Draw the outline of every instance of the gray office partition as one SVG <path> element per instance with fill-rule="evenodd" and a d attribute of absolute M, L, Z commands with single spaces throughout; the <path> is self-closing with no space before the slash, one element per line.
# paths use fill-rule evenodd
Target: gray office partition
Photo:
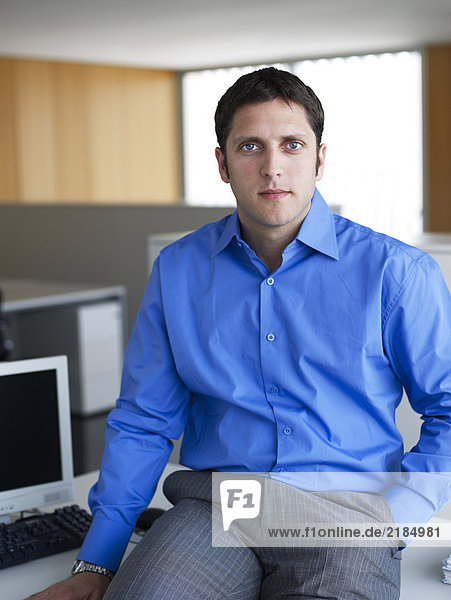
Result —
<path fill-rule="evenodd" d="M 31 278 L 43 280 L 78 282 L 111 285 L 123 285 L 127 288 L 128 328 L 132 325 L 141 301 L 148 275 L 147 242 L 149 234 L 191 230 L 221 218 L 232 211 L 231 207 L 214 208 L 179 205 L 101 205 L 36 205 L 0 204 L 0 279 L 18 279 Z"/>

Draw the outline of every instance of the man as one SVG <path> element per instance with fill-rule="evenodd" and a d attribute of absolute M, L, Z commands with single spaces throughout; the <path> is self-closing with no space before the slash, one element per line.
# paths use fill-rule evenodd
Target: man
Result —
<path fill-rule="evenodd" d="M 332 214 L 315 187 L 324 171 L 326 148 L 322 143 L 323 109 L 314 92 L 293 75 L 270 67 L 241 77 L 220 100 L 215 117 L 219 148 L 215 151 L 222 180 L 230 184 L 237 201 L 237 212 L 205 227 L 163 250 L 153 269 L 127 351 L 120 397 L 108 420 L 105 452 L 100 477 L 90 496 L 94 521 L 79 555 L 78 574 L 32 598 L 84 599 L 104 597 L 109 600 L 139 599 L 289 598 L 398 599 L 400 552 L 396 547 L 333 548 L 211 547 L 211 471 L 240 472 L 258 471 L 281 476 L 291 473 L 421 473 L 427 471 L 443 474 L 451 471 L 451 373 L 451 297 L 436 263 L 425 253 Z M 400 478 L 371 495 L 386 520 L 425 521 L 448 501 L 449 478 L 444 475 L 431 485 L 419 487 L 414 478 Z M 148 504 L 171 451 L 171 441 L 185 432 L 180 461 L 197 472 L 172 475 L 165 491 L 176 506 L 156 521 L 109 586 L 109 578 L 117 569 L 137 515 Z M 421 440 L 406 454 L 393 416 L 404 386 L 414 409 L 425 415 Z"/>

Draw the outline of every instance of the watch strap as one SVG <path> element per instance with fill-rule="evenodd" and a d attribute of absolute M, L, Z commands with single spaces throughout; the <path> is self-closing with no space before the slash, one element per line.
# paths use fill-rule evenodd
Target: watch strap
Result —
<path fill-rule="evenodd" d="M 72 576 L 83 572 L 91 572 L 101 574 L 107 576 L 111 581 L 116 573 L 111 570 L 96 564 L 92 563 L 82 560 L 76 560 L 72 568 L 71 573 Z"/>

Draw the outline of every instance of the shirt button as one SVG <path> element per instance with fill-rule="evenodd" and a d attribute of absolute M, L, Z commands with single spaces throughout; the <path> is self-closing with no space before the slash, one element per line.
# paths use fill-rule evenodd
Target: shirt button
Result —
<path fill-rule="evenodd" d="M 266 337 L 267 340 L 271 342 L 274 341 L 275 337 L 276 336 L 272 333 L 268 333 Z"/>
<path fill-rule="evenodd" d="M 283 433 L 286 435 L 290 435 L 292 433 L 292 429 L 290 427 L 286 427 L 283 429 Z"/>
<path fill-rule="evenodd" d="M 276 394 L 277 393 L 279 392 L 279 387 L 277 386 L 272 386 L 271 388 L 271 392 Z"/>
<path fill-rule="evenodd" d="M 281 467 L 282 468 L 278 468 L 277 471 L 280 472 L 285 472 L 286 470 L 285 468 Z"/>
<path fill-rule="evenodd" d="M 275 283 L 275 282 L 274 278 L 270 277 L 267 280 L 267 284 L 271 286 Z"/>

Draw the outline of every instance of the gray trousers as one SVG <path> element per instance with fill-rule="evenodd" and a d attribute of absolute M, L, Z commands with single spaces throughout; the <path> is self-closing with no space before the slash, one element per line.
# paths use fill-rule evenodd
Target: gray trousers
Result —
<path fill-rule="evenodd" d="M 155 521 L 149 530 L 121 567 L 109 587 L 103 600 L 270 600 L 296 598 L 347 600 L 398 600 L 400 592 L 400 552 L 390 547 L 212 547 L 211 473 L 176 472 L 165 480 L 164 493 L 175 506 Z"/>

